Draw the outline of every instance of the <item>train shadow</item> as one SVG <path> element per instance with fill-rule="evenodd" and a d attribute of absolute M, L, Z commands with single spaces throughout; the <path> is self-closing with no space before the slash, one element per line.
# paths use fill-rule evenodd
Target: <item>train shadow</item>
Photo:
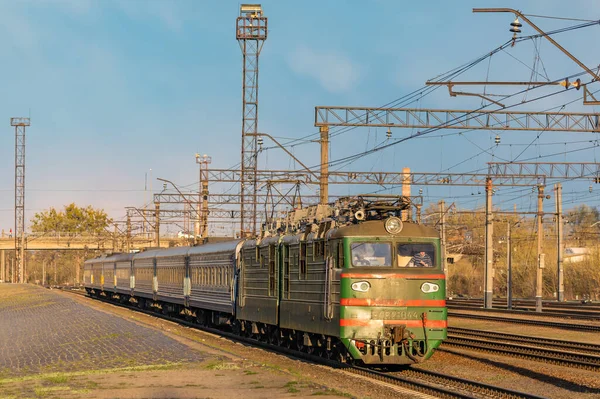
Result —
<path fill-rule="evenodd" d="M 500 368 L 509 371 L 546 383 L 553 385 L 559 388 L 578 393 L 585 393 L 600 394 L 600 389 L 583 385 L 554 376 L 540 373 L 521 367 L 498 361 L 478 357 L 459 352 L 455 352 L 447 349 L 445 349 L 446 352 L 458 355 L 482 363 Z M 572 370 L 576 372 L 581 370 Z"/>

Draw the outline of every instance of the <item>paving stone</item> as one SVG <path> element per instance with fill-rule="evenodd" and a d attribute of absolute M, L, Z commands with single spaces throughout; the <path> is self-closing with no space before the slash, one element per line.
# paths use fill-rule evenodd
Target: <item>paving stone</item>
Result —
<path fill-rule="evenodd" d="M 138 325 L 122 318 L 98 311 L 57 293 L 40 287 L 29 285 L 0 284 L 0 377 L 18 376 L 42 372 L 88 370 L 203 360 L 203 355 L 153 329 Z"/>

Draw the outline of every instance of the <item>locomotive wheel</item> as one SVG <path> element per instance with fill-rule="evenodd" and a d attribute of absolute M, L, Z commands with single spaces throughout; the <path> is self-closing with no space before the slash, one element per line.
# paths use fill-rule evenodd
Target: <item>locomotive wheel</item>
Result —
<path fill-rule="evenodd" d="M 279 340 L 280 334 L 279 329 L 276 327 L 269 327 L 268 329 L 268 333 L 269 343 L 273 345 L 279 346 L 280 344 L 280 338 Z"/>
<path fill-rule="evenodd" d="M 317 335 L 313 341 L 314 345 L 314 353 L 319 356 L 324 356 L 326 351 L 325 350 L 325 346 L 326 340 L 325 336 L 321 335 Z"/>
<path fill-rule="evenodd" d="M 277 328 L 275 328 L 275 335 L 274 333 L 275 341 L 275 345 L 282 347 L 285 345 L 285 341 L 286 341 L 282 331 Z"/>
<path fill-rule="evenodd" d="M 283 346 L 289 349 L 293 348 L 294 340 L 294 335 L 292 331 L 286 330 L 283 334 L 284 344 Z"/>
<path fill-rule="evenodd" d="M 295 338 L 297 349 L 302 352 L 306 352 L 307 351 L 307 347 L 308 346 L 304 345 L 304 340 L 303 333 L 299 332 L 297 332 L 296 335 L 296 340 Z"/>
<path fill-rule="evenodd" d="M 237 335 L 240 336 L 242 335 L 241 325 L 239 321 L 238 320 L 234 320 L 232 324 L 232 332 Z"/>
<path fill-rule="evenodd" d="M 201 310 L 197 310 L 196 313 L 196 322 L 201 325 L 204 326 L 206 323 L 206 317 L 205 312 Z"/>

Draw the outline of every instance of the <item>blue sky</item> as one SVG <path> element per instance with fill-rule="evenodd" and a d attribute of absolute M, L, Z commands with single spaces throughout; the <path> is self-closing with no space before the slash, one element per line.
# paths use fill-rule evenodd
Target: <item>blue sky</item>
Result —
<path fill-rule="evenodd" d="M 144 191 L 146 175 L 167 178 L 184 187 L 195 188 L 198 172 L 194 157 L 195 152 L 211 154 L 214 168 L 227 168 L 239 163 L 241 120 L 241 53 L 233 31 L 240 2 L 178 1 L 0 0 L 0 61 L 4 76 L 0 98 L 0 121 L 5 121 L 0 149 L 0 227 L 9 230 L 14 222 L 14 133 L 9 123 L 10 117 L 31 115 L 31 126 L 27 131 L 26 178 L 26 218 L 28 222 L 35 212 L 73 202 L 105 209 L 115 220 L 124 216 L 124 206 L 141 206 L 150 195 Z M 425 81 L 485 54 L 508 40 L 512 14 L 475 14 L 470 11 L 482 2 L 421 2 L 375 1 L 262 1 L 269 24 L 269 35 L 260 58 L 259 130 L 278 137 L 299 138 L 318 131 L 313 126 L 314 105 L 380 106 L 423 86 Z M 535 141 L 536 133 L 502 133 L 502 145 L 488 151 L 497 132 L 468 132 L 462 135 L 446 129 L 423 139 L 411 140 L 345 166 L 345 170 L 369 170 L 396 171 L 406 166 L 417 172 L 467 172 L 484 167 L 491 159 L 513 159 L 527 144 L 532 143 L 518 160 L 536 157 L 543 161 L 596 161 L 596 148 L 550 157 L 554 153 L 589 147 L 596 134 L 544 134 Z M 532 40 L 493 56 L 458 79 L 467 80 L 529 80 L 534 56 Z M 571 1 L 566 9 L 563 1 L 503 1 L 497 7 L 519 7 L 524 13 L 598 20 L 600 8 L 594 1 Z M 385 129 L 356 129 L 331 140 L 331 160 L 366 150 L 385 139 Z M 557 40 L 591 68 L 600 64 L 594 49 L 600 29 L 596 26 L 555 36 Z M 547 76 L 552 80 L 580 72 L 580 68 L 545 41 L 537 41 Z M 443 197 L 464 207 L 482 206 L 484 198 L 473 189 L 423 187 L 426 200 L 436 202 Z M 408 107 L 474 109 L 482 105 L 480 100 L 464 97 L 451 98 L 444 87 Z M 589 182 L 565 182 L 565 208 L 576 200 L 598 206 L 597 191 L 589 195 Z M 544 110 L 576 99 L 582 94 L 573 90 L 525 105 L 518 110 Z M 525 190 L 498 192 L 498 203 L 511 208 L 514 202 L 524 209 L 536 202 Z M 279 169 L 295 166 L 281 151 L 262 153 L 258 167 Z M 318 144 L 308 143 L 291 149 L 306 165 L 318 164 Z M 545 31 L 573 25 L 578 22 L 534 18 Z M 585 107 L 577 100 L 564 111 L 596 112 L 596 107 Z M 356 187 L 334 188 L 333 195 L 351 193 Z M 413 133 L 397 130 L 393 140 Z M 528 99 L 555 90 L 528 93 Z M 158 191 L 161 182 L 153 181 L 153 191 Z M 376 187 L 362 187 L 361 192 L 381 189 Z M 523 35 L 534 31 L 525 25 Z M 215 193 L 229 187 L 215 186 Z"/>

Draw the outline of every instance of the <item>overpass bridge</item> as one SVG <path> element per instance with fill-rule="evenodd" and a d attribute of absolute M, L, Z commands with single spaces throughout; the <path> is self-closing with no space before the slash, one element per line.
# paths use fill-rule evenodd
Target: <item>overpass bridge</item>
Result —
<path fill-rule="evenodd" d="M 26 236 L 26 250 L 72 250 L 93 249 L 117 251 L 123 251 L 126 247 L 126 240 L 121 236 L 116 238 L 110 235 L 84 235 L 62 234 L 51 235 L 45 234 L 32 234 Z M 154 239 L 149 237 L 133 237 L 129 239 L 129 249 L 142 249 L 150 247 L 156 247 L 156 243 Z M 0 250 L 13 250 L 15 247 L 15 241 L 14 237 L 5 236 L 0 237 Z M 173 240 L 181 246 L 180 239 L 166 238 L 161 237 L 160 244 L 160 248 L 168 248 Z"/>

